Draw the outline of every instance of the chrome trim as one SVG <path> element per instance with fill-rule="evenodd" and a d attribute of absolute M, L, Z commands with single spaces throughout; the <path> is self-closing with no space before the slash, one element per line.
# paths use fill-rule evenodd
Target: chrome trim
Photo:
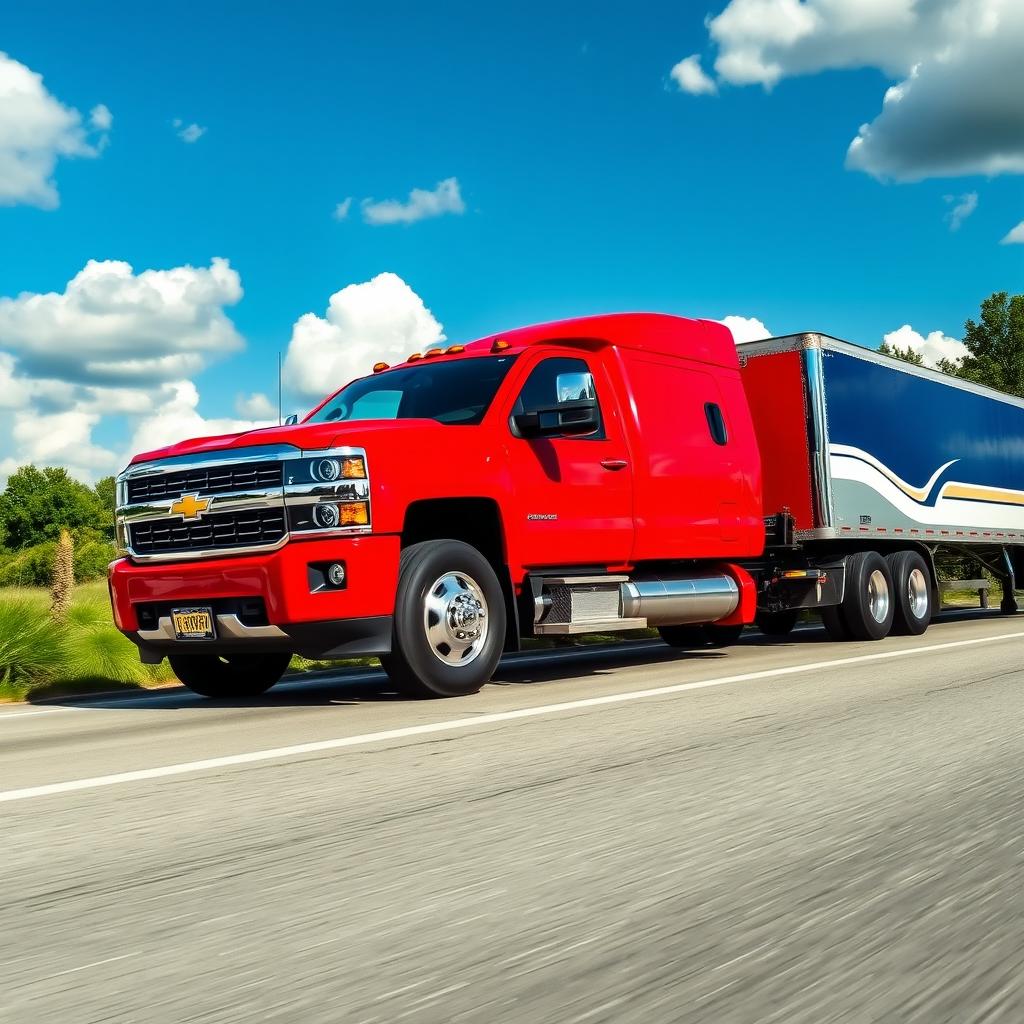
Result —
<path fill-rule="evenodd" d="M 333 529 L 289 530 L 288 511 L 290 507 L 311 504 L 320 500 L 343 501 L 370 501 L 369 467 L 365 449 L 353 445 L 319 449 L 301 449 L 293 445 L 268 445 L 176 456 L 128 466 L 117 478 L 116 532 L 121 549 L 134 561 L 140 563 L 167 563 L 270 553 L 281 549 L 291 538 L 325 538 L 372 533 L 372 505 L 368 525 L 338 527 Z M 129 544 L 131 525 L 175 518 L 170 508 L 181 498 L 172 498 L 129 505 L 126 500 L 127 480 L 142 475 L 148 476 L 209 466 L 275 460 L 285 464 L 282 487 L 250 492 L 229 491 L 203 495 L 211 501 L 210 513 L 244 511 L 249 509 L 282 507 L 285 516 L 284 535 L 272 544 L 204 548 L 145 554 L 134 551 Z M 288 463 L 329 457 L 361 457 L 368 470 L 365 479 L 346 478 L 329 482 L 306 480 L 295 483 L 296 473 L 288 473 Z M 202 520 L 202 513 L 193 520 L 181 520 L 191 522 Z"/>
<path fill-rule="evenodd" d="M 202 496 L 210 501 L 208 507 L 197 516 L 190 519 L 182 519 L 183 523 L 199 521 L 207 514 L 242 511 L 253 508 L 264 508 L 283 507 L 283 500 L 280 492 L 248 493 L 236 492 L 218 492 Z M 181 499 L 176 498 L 151 502 L 122 505 L 118 510 L 118 514 L 125 525 L 170 518 L 175 518 L 177 514 L 171 511 L 173 505 L 178 503 Z"/>
<path fill-rule="evenodd" d="M 323 499 L 344 502 L 369 500 L 369 481 L 363 479 L 301 485 L 285 485 L 284 494 L 286 503 L 293 506 L 316 503 Z"/>
<path fill-rule="evenodd" d="M 215 643 L 221 639 L 287 639 L 287 634 L 275 625 L 257 626 L 245 626 L 236 614 L 219 614 L 215 616 L 217 624 L 216 638 L 207 641 L 193 640 L 179 640 L 174 632 L 171 617 L 161 617 L 155 630 L 138 630 L 139 639 L 149 642 L 170 642 L 190 646 L 194 645 L 199 649 L 202 643 Z"/>
<path fill-rule="evenodd" d="M 807 395 L 808 439 L 810 451 L 812 482 L 812 496 L 815 519 L 820 528 L 829 529 L 834 527 L 833 497 L 829 451 L 828 425 L 821 348 L 809 347 L 802 352 L 807 384 Z"/>

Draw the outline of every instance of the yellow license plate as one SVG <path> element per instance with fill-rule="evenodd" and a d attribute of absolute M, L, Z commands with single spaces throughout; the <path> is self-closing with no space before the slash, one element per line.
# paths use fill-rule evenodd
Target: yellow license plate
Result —
<path fill-rule="evenodd" d="M 176 637 L 180 640 L 207 640 L 215 638 L 212 608 L 196 608 L 191 608 L 172 609 L 172 621 Z"/>

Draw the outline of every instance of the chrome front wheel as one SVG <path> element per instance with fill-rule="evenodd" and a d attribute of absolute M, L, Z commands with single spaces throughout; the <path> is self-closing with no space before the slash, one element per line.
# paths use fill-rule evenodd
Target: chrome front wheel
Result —
<path fill-rule="evenodd" d="M 485 647 L 489 628 L 488 606 L 483 590 L 475 580 L 466 573 L 448 572 L 439 577 L 428 590 L 424 605 L 423 623 L 431 653 L 443 663 L 452 666 L 465 666 L 474 661 Z"/>

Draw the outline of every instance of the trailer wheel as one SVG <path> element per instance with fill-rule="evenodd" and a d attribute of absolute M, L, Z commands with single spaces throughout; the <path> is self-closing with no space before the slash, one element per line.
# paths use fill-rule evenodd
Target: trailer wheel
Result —
<path fill-rule="evenodd" d="M 919 553 L 911 550 L 903 550 L 888 555 L 887 559 L 895 590 L 895 606 L 892 633 L 905 635 L 920 635 L 926 631 L 932 616 L 932 587 L 928 566 Z"/>
<path fill-rule="evenodd" d="M 477 692 L 492 676 L 504 647 L 506 622 L 504 597 L 495 570 L 477 549 L 457 540 L 436 540 L 410 545 L 401 554 L 394 620 L 392 653 L 381 658 L 382 666 L 400 691 L 409 697 L 430 698 L 462 696 Z"/>
<path fill-rule="evenodd" d="M 703 628 L 711 647 L 720 648 L 731 646 L 739 640 L 744 628 L 743 624 L 725 625 L 708 624 Z"/>
<path fill-rule="evenodd" d="M 793 629 L 798 619 L 798 612 L 795 608 L 774 612 L 758 612 L 754 623 L 763 635 L 775 637 L 787 636 Z"/>
<path fill-rule="evenodd" d="M 892 578 L 887 561 L 875 551 L 861 551 L 850 555 L 847 560 L 846 589 L 840 611 L 852 638 L 858 640 L 880 640 L 888 635 L 892 627 L 896 603 Z"/>
<path fill-rule="evenodd" d="M 173 672 L 184 685 L 196 693 L 209 698 L 236 699 L 255 697 L 264 693 L 280 680 L 292 658 L 290 653 L 231 653 L 219 656 L 211 654 L 191 655 L 171 654 L 168 659 Z"/>
<path fill-rule="evenodd" d="M 698 649 L 707 646 L 708 638 L 702 625 L 670 625 L 658 627 L 658 631 L 662 640 L 671 647 L 682 650 Z"/>

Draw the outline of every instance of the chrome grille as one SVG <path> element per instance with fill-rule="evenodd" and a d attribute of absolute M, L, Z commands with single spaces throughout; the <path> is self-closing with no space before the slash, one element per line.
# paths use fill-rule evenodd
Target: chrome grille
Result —
<path fill-rule="evenodd" d="M 184 521 L 179 518 L 154 519 L 134 523 L 129 528 L 132 551 L 144 555 L 185 552 L 201 549 L 227 549 L 270 545 L 279 542 L 285 536 L 285 513 L 282 505 L 229 512 L 206 514 L 194 521 Z"/>
<path fill-rule="evenodd" d="M 130 477 L 127 481 L 127 501 L 134 504 L 167 499 L 176 499 L 185 494 L 203 495 L 242 492 L 256 489 L 277 488 L 283 486 L 283 465 L 279 460 L 190 467 L 183 470 Z"/>

